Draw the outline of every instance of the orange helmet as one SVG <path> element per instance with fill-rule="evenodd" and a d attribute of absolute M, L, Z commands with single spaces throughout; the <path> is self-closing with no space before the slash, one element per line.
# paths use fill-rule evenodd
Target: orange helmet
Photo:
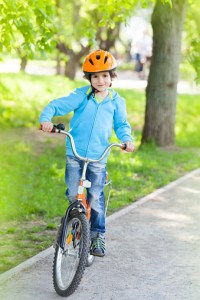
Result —
<path fill-rule="evenodd" d="M 83 72 L 87 75 L 88 74 L 105 71 L 110 71 L 116 68 L 117 67 L 117 63 L 115 59 L 112 55 L 112 54 L 107 51 L 101 50 L 97 50 L 95 51 L 94 51 L 88 55 L 87 56 L 83 64 L 82 68 Z"/>

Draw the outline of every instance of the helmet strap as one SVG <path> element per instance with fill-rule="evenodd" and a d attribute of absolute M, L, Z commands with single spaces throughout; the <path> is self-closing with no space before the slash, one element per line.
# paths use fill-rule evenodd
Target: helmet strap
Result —
<path fill-rule="evenodd" d="M 89 100 L 93 93 L 94 94 L 98 92 L 100 91 L 96 90 L 91 84 L 91 91 L 88 95 L 87 97 L 88 99 Z"/>

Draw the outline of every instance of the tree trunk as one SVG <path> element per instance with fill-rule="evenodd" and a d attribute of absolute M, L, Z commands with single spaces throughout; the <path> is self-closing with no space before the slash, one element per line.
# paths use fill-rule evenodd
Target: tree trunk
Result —
<path fill-rule="evenodd" d="M 20 65 L 20 71 L 25 72 L 25 71 L 28 61 L 26 54 L 25 56 L 19 57 L 21 58 Z"/>
<path fill-rule="evenodd" d="M 80 51 L 76 53 L 69 48 L 68 47 L 65 43 L 58 43 L 56 47 L 59 51 L 59 52 L 63 53 L 68 56 L 69 56 L 69 60 L 66 62 L 65 67 L 65 76 L 66 76 L 73 80 L 75 79 L 76 72 L 81 58 L 89 51 L 90 47 L 91 46 L 82 46 Z"/>
<path fill-rule="evenodd" d="M 20 59 L 20 71 L 25 72 L 26 67 L 28 62 L 28 58 L 26 54 L 22 49 L 23 48 L 18 47 L 16 50 Z"/>
<path fill-rule="evenodd" d="M 145 122 L 142 137 L 142 143 L 154 141 L 158 146 L 169 146 L 174 144 L 176 111 L 177 89 L 179 70 L 181 47 L 181 42 L 182 30 L 185 14 L 187 0 L 172 0 L 172 9 L 168 3 L 163 4 L 162 0 L 157 0 L 152 16 L 153 40 L 153 53 L 146 92 L 146 101 Z"/>
<path fill-rule="evenodd" d="M 120 23 L 116 23 L 114 28 L 106 27 L 98 27 L 96 35 L 96 40 L 98 44 L 100 49 L 106 50 L 109 51 L 111 47 L 112 48 L 115 47 L 115 43 L 118 38 L 119 38 L 120 30 Z"/>
<path fill-rule="evenodd" d="M 65 67 L 65 76 L 66 76 L 72 80 L 74 80 L 76 75 L 76 73 L 78 66 L 79 61 L 76 54 L 75 53 L 71 53 L 71 54 L 68 61 L 66 62 Z"/>
<path fill-rule="evenodd" d="M 56 60 L 56 75 L 62 75 L 62 71 L 61 60 L 59 52 L 58 52 Z"/>

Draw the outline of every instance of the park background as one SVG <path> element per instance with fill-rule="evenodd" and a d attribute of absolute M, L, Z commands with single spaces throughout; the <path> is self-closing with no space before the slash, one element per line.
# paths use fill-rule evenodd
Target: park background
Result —
<path fill-rule="evenodd" d="M 97 5 L 94 1 L 52 1 L 15 1 L 2 1 L 0 5 L 1 13 L 1 30 L 0 95 L 0 121 L 1 129 L 0 138 L 1 142 L 0 153 L 0 271 L 3 272 L 50 246 L 53 242 L 60 219 L 66 208 L 64 175 L 65 159 L 65 144 L 64 137 L 45 133 L 39 131 L 38 119 L 41 111 L 50 100 L 66 94 L 75 88 L 88 83 L 82 78 L 81 65 L 86 54 L 95 49 L 102 48 L 110 51 L 118 58 L 118 78 L 113 82 L 113 86 L 126 100 L 129 121 L 133 130 L 137 151 L 131 155 L 114 150 L 109 159 L 108 170 L 113 182 L 109 214 L 133 202 L 156 189 L 163 186 L 199 166 L 200 160 L 200 99 L 198 82 L 200 65 L 199 60 L 199 24 L 198 1 L 182 1 L 178 0 L 170 1 L 117 1 L 99 1 Z M 156 11 L 161 28 L 166 24 L 171 38 L 171 51 L 166 52 L 153 46 L 152 57 L 152 65 L 148 64 L 142 77 L 136 71 L 136 63 L 133 49 L 136 42 L 146 30 L 150 36 L 155 38 L 159 34 L 152 23 L 152 14 Z M 144 139 L 144 129 L 147 102 L 166 98 L 166 102 L 150 102 L 162 117 L 162 107 L 170 111 L 171 98 L 175 98 L 176 114 L 174 134 L 170 128 L 170 140 L 163 138 L 172 120 L 170 113 L 160 121 L 163 134 Z M 173 31 L 173 25 L 183 10 L 180 56 L 172 36 L 178 33 Z M 169 74 L 171 78 L 177 71 L 177 67 L 180 75 L 174 79 L 175 84 L 170 89 L 174 91 L 172 97 L 165 85 Z M 146 89 L 152 86 L 163 95 L 150 97 Z M 54 122 L 63 122 L 67 127 L 71 116 L 56 118 Z M 161 34 L 162 44 L 169 43 L 165 27 Z M 178 53 L 174 54 L 175 62 L 171 63 L 171 54 L 175 49 Z M 161 55 L 161 62 L 156 64 L 156 55 Z M 116 140 L 114 134 L 111 141 Z M 166 15 L 172 17 L 166 19 Z"/>

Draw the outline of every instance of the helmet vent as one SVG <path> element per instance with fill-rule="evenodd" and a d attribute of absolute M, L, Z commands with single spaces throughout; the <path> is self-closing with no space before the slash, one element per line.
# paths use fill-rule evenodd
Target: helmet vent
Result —
<path fill-rule="evenodd" d="M 105 56 L 104 60 L 104 64 L 107 62 L 108 56 Z"/>
<path fill-rule="evenodd" d="M 91 58 L 90 57 L 89 61 L 93 66 L 94 64 Z"/>
<path fill-rule="evenodd" d="M 83 72 L 88 74 L 92 74 L 98 72 L 104 72 L 112 70 L 116 68 L 117 64 L 117 63 L 113 55 L 107 51 L 102 50 L 100 49 L 101 50 L 96 50 L 86 56 L 85 60 L 82 67 Z"/>

